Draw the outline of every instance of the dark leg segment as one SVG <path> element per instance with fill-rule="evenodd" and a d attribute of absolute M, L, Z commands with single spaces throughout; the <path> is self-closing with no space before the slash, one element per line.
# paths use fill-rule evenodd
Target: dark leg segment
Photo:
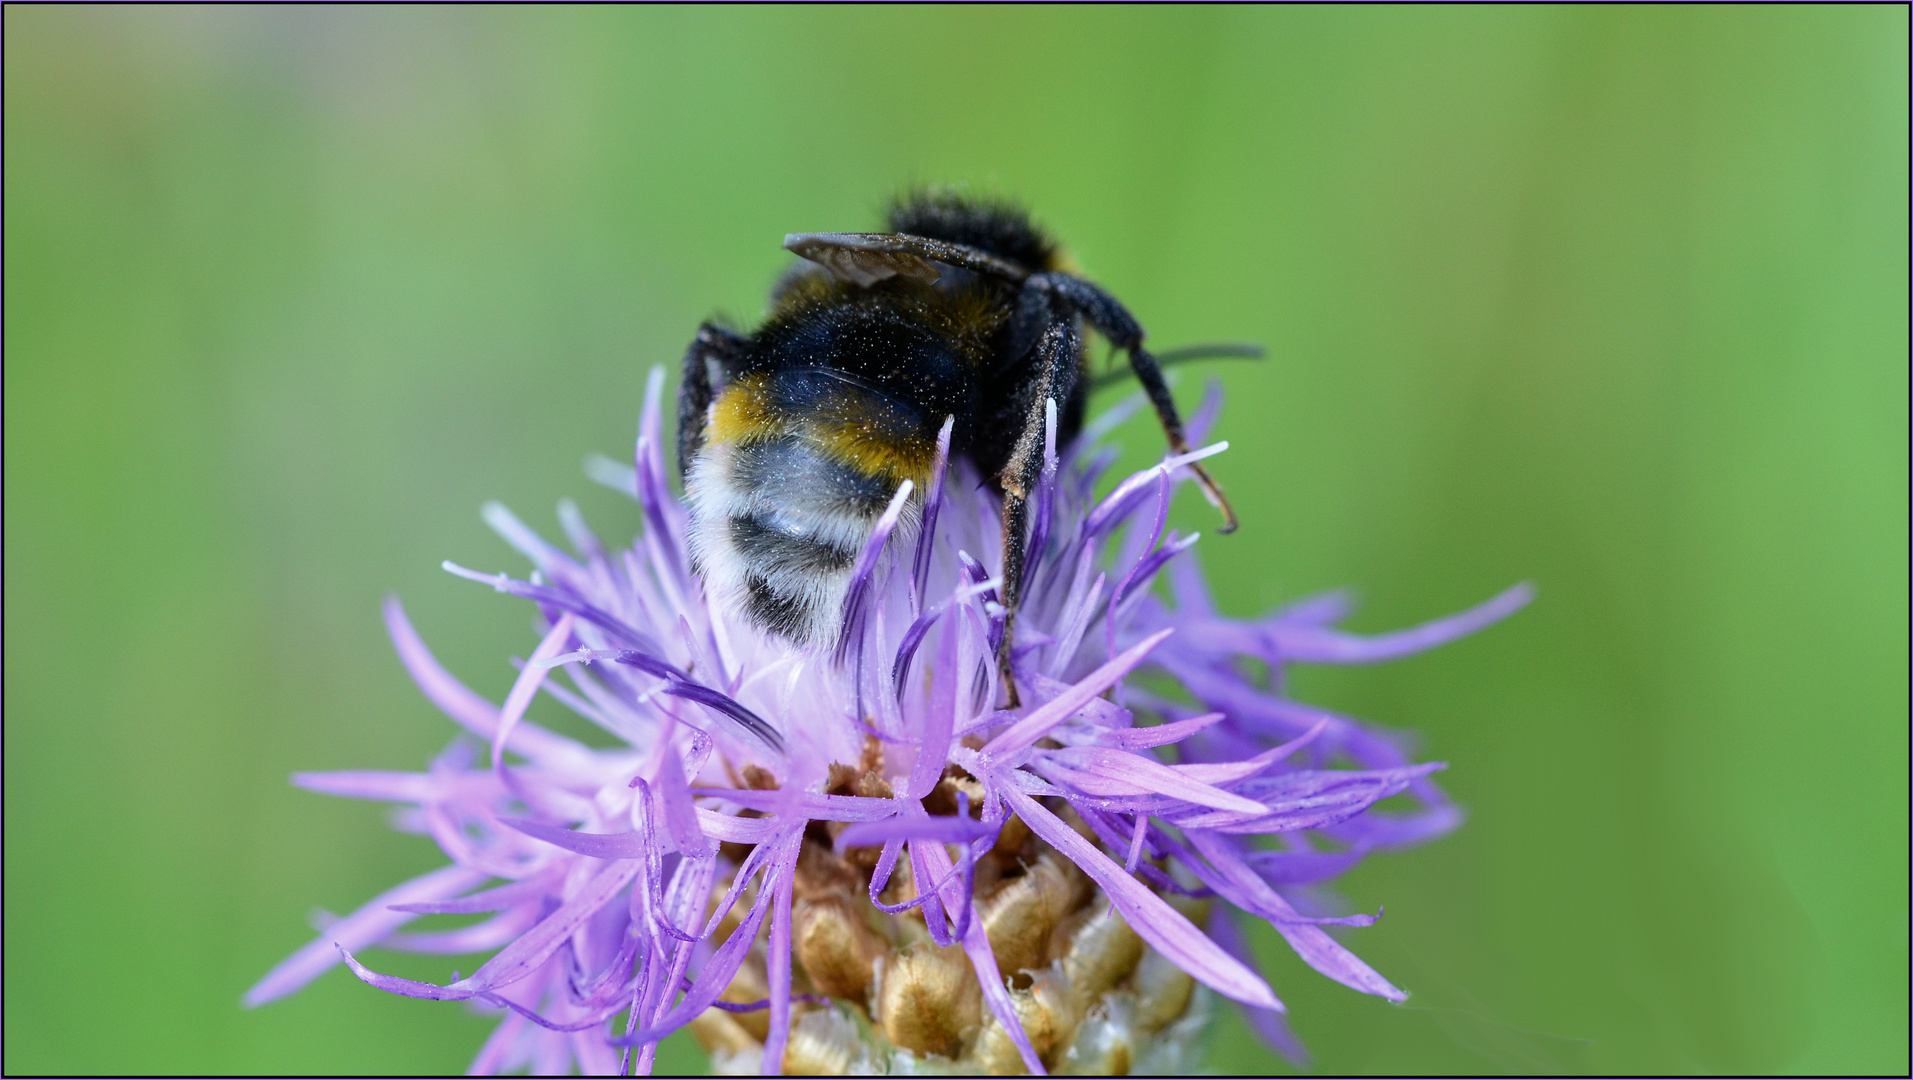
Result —
<path fill-rule="evenodd" d="M 1041 274 L 1030 277 L 1027 287 L 1047 291 L 1056 306 L 1079 313 L 1095 328 L 1128 354 L 1132 370 L 1153 404 L 1173 455 L 1190 452 L 1179 414 L 1156 359 L 1143 348 L 1144 331 L 1131 314 L 1113 297 L 1089 282 L 1062 274 Z M 1199 462 L 1189 466 L 1206 497 L 1222 512 L 1225 521 L 1218 531 L 1225 534 L 1236 530 L 1237 519 L 1220 486 Z"/>
<path fill-rule="evenodd" d="M 678 459 L 681 483 L 687 473 L 691 462 L 702 445 L 706 418 L 710 404 L 726 385 L 746 339 L 718 325 L 708 322 L 701 325 L 683 360 L 678 401 Z"/>
<path fill-rule="evenodd" d="M 1037 374 L 1022 432 L 1000 477 L 1003 493 L 1003 601 L 1008 613 L 998 659 L 1010 708 L 1020 704 L 1011 666 L 1014 624 L 1024 582 L 1029 502 L 1038 485 L 1044 463 L 1047 404 L 1055 401 L 1059 414 L 1073 393 L 1080 363 L 1081 339 L 1071 317 L 1054 320 L 1036 344 Z"/>

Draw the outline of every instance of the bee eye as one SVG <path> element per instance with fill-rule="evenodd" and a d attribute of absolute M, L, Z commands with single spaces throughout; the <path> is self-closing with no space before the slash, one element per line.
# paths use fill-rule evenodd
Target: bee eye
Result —
<path fill-rule="evenodd" d="M 875 997 L 878 1019 L 891 1043 L 907 1049 L 953 1057 L 961 1050 L 963 1034 L 981 1020 L 981 991 L 969 962 L 960 946 L 937 947 L 920 943 L 887 955 L 877 966 Z"/>
<path fill-rule="evenodd" d="M 1011 1003 L 1032 1048 L 1045 1064 L 1052 1064 L 1075 1037 L 1078 1015 L 1068 978 L 1057 966 L 1031 973 L 1033 980 L 1026 989 L 1010 989 Z M 993 1015 L 987 1017 L 974 1042 L 969 1055 L 984 1071 L 998 1075 L 1023 1073 L 1024 1067 L 1020 1052 L 1001 1023 Z"/>

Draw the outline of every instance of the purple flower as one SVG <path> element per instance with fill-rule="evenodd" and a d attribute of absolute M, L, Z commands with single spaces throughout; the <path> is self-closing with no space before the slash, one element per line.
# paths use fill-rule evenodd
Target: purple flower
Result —
<path fill-rule="evenodd" d="M 856 564 L 833 648 L 798 649 L 709 604 L 686 556 L 687 515 L 666 486 L 659 411 L 662 373 L 652 375 L 632 471 L 602 460 L 594 472 L 641 502 L 646 530 L 630 549 L 607 550 L 568 503 L 559 515 L 575 555 L 550 545 L 496 504 L 484 516 L 535 567 L 528 580 L 446 568 L 536 604 L 546 631 L 501 707 L 473 692 L 440 666 L 392 599 L 385 617 L 399 655 L 425 694 L 465 730 L 425 771 L 296 774 L 310 790 L 407 804 L 402 823 L 435 839 L 452 864 L 395 887 L 329 927 L 247 992 L 249 1006 L 291 993 L 339 961 L 381 990 L 502 1010 L 472 1071 L 648 1071 L 660 1038 L 690 1024 L 729 1068 L 882 1069 L 933 1053 L 992 1070 L 1164 1065 L 1189 1052 L 1209 990 L 1236 1001 L 1267 1040 L 1293 1060 L 1305 1057 L 1246 947 L 1239 920 L 1266 919 L 1315 970 L 1354 989 L 1399 1001 L 1406 995 L 1323 930 L 1375 919 L 1323 914 L 1308 892 L 1374 852 L 1419 843 L 1455 828 L 1461 815 L 1392 734 L 1284 696 L 1287 663 L 1366 663 L 1411 654 L 1474 631 L 1521 607 L 1532 593 L 1521 585 L 1470 611 L 1411 630 L 1368 638 L 1333 629 L 1349 608 L 1339 594 L 1304 601 L 1250 622 L 1214 612 L 1185 536 L 1164 530 L 1171 493 L 1218 444 L 1130 476 L 1098 501 L 1092 491 L 1114 457 L 1096 442 L 1138 402 L 1119 407 L 1046 465 L 1032 521 L 1031 564 L 1013 651 L 1022 707 L 999 709 L 999 521 L 993 497 L 944 441 L 925 492 L 903 485 Z M 422 953 L 496 952 L 472 974 L 439 986 L 375 973 L 352 955 L 370 945 Z M 597 750 L 522 719 L 541 691 L 602 728 L 620 745 Z M 482 914 L 456 930 L 405 932 L 416 916 Z M 1221 405 L 1214 390 L 1190 428 L 1197 441 Z M 1383 814 L 1374 804 L 1401 793 L 1414 809 Z"/>

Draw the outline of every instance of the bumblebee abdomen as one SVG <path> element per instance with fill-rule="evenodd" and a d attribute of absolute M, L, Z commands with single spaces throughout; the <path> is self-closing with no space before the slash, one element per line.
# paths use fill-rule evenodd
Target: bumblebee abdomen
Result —
<path fill-rule="evenodd" d="M 759 626 L 802 643 L 825 643 L 838 633 L 847 582 L 856 559 L 903 480 L 922 487 L 936 442 L 923 411 L 834 370 L 810 368 L 745 376 L 730 387 L 713 404 L 707 438 L 688 472 L 692 549 L 708 585 Z"/>
<path fill-rule="evenodd" d="M 835 439 L 820 446 L 810 440 L 790 436 L 739 445 L 734 454 L 733 479 L 747 494 L 742 501 L 749 514 L 782 521 L 820 523 L 835 519 L 861 522 L 874 519 L 885 509 L 897 485 L 881 470 L 871 470 L 864 463 L 845 459 L 834 453 Z"/>
<path fill-rule="evenodd" d="M 898 482 L 908 478 L 921 485 L 927 474 L 943 414 L 901 398 L 855 375 L 829 367 L 808 367 L 753 374 L 740 379 L 716 400 L 706 437 L 711 441 L 749 447 L 799 443 L 813 451 L 815 460 L 792 457 L 789 450 L 765 449 L 739 466 L 751 469 L 748 480 L 777 481 L 782 469 L 817 470 L 824 461 L 835 462 L 853 472 L 888 484 L 879 512 Z M 832 482 L 831 490 L 838 490 L 843 482 Z"/>

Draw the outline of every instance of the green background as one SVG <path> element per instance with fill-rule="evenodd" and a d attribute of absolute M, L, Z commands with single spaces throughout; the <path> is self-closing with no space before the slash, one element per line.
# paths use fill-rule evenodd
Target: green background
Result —
<path fill-rule="evenodd" d="M 531 639 L 523 606 L 439 572 L 438 560 L 521 569 L 475 515 L 495 495 L 550 532 L 553 501 L 574 494 L 607 536 L 629 536 L 636 514 L 579 474 L 587 452 L 627 453 L 647 369 L 675 362 L 698 320 L 716 309 L 754 319 L 787 231 L 866 228 L 902 182 L 955 179 L 1024 198 L 1165 345 L 1215 338 L 1263 341 L 1269 361 L 1213 365 L 1230 389 L 1219 462 L 1245 527 L 1201 545 L 1225 608 L 1245 615 L 1308 590 L 1355 585 L 1365 630 L 1429 619 L 1531 578 L 1541 599 L 1509 623 L 1428 656 L 1379 668 L 1304 672 L 1302 696 L 1420 732 L 1472 820 L 1447 841 L 1369 863 L 1345 891 L 1384 920 L 1349 940 L 1414 998 L 1398 1008 L 1314 976 L 1272 938 L 1258 943 L 1323 1071 L 1907 1071 L 1908 19 L 1906 8 L 1496 9 L 102 10 L 6 7 L 5 22 L 5 1067 L 8 1072 L 394 1072 L 462 1070 L 488 1025 L 457 1006 L 393 999 L 336 970 L 294 999 L 242 1012 L 239 993 L 308 936 L 313 906 L 342 911 L 443 859 L 424 839 L 389 832 L 384 809 L 290 789 L 294 769 L 418 767 L 453 731 L 404 678 L 378 622 L 380 596 L 396 590 L 447 665 L 496 698 Z M 1212 1069 L 1281 1072 L 1231 1016 L 1212 1041 Z M 388 970 L 442 979 L 450 962 L 376 956 Z M 1140 424 L 1123 433 L 1135 464 L 1160 447 Z"/>

